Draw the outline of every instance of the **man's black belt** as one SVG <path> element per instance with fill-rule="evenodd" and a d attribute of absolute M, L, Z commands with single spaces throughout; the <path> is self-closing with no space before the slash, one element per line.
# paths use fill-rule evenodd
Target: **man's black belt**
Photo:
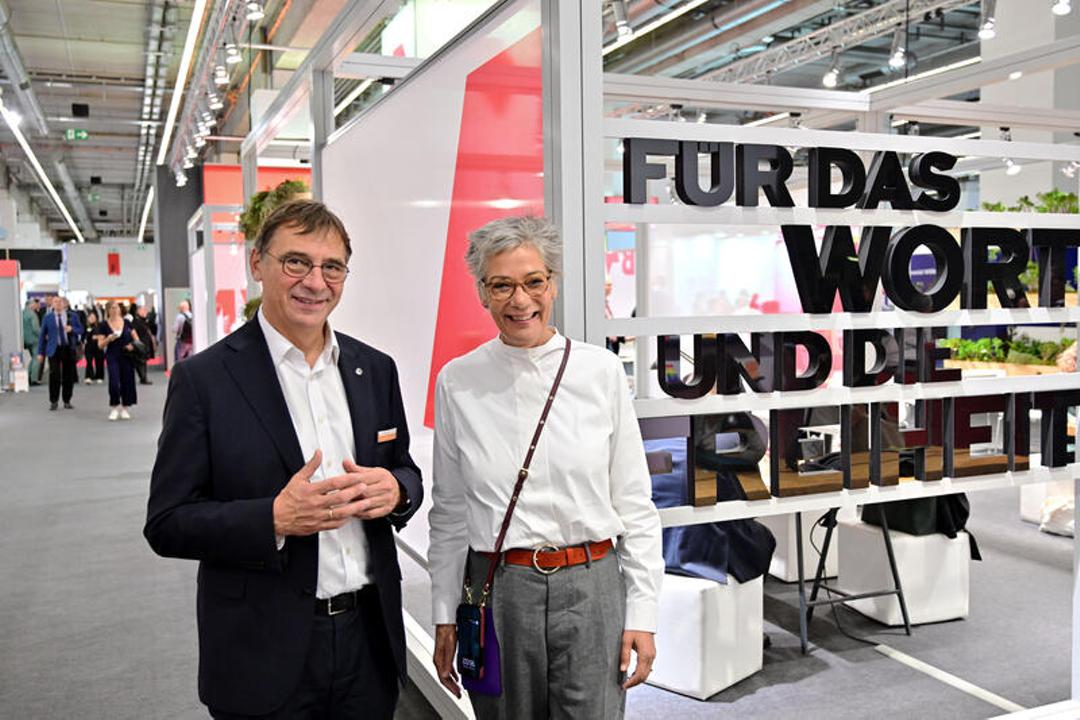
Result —
<path fill-rule="evenodd" d="M 316 599 L 315 606 L 315 614 L 319 616 L 332 616 L 352 611 L 360 607 L 363 597 L 375 591 L 375 585 L 367 585 L 360 589 L 340 594 L 327 599 Z"/>

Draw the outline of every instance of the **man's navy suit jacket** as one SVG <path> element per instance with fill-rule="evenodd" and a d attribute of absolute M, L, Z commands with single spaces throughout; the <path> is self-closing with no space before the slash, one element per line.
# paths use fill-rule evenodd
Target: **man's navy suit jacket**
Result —
<path fill-rule="evenodd" d="M 61 343 L 61 333 L 57 323 L 57 315 L 51 310 L 45 316 L 41 324 L 37 353 L 46 357 L 53 357 Z M 74 311 L 66 310 L 67 324 L 72 327 L 72 331 L 68 335 L 68 344 L 75 347 L 83 335 L 83 328 L 78 316 Z"/>
<path fill-rule="evenodd" d="M 273 499 L 305 462 L 261 327 L 252 320 L 217 344 L 173 366 L 150 490 L 145 536 L 158 555 L 199 560 L 197 607 L 200 654 L 199 687 L 201 701 L 218 711 L 256 715 L 272 712 L 291 694 L 301 675 L 313 622 L 318 560 L 318 536 L 288 537 L 281 552 L 277 549 L 272 514 Z M 403 514 L 363 523 L 370 550 L 369 563 L 377 588 L 397 676 L 404 683 L 406 666 L 399 568 L 391 525 L 401 528 L 420 504 L 423 496 L 420 473 L 409 453 L 409 439 L 395 364 L 389 356 L 339 333 L 339 365 L 352 421 L 358 465 L 387 467 L 408 494 L 409 506 Z M 396 440 L 377 443 L 377 432 L 396 427 Z"/>

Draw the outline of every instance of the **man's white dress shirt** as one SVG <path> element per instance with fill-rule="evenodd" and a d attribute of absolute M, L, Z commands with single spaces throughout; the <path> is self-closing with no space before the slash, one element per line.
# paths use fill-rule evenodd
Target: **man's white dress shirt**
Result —
<path fill-rule="evenodd" d="M 344 474 L 343 462 L 347 457 L 355 462 L 355 446 L 351 416 L 338 366 L 339 348 L 338 341 L 328 323 L 326 327 L 327 339 L 323 350 L 313 366 L 309 366 L 302 352 L 273 327 L 260 310 L 258 317 L 305 461 L 309 460 L 316 450 L 322 450 L 322 464 L 312 476 L 313 483 Z M 323 599 L 360 588 L 372 582 L 368 564 L 369 550 L 361 519 L 352 518 L 340 528 L 319 533 L 319 545 L 316 596 Z M 282 538 L 278 538 L 279 550 L 283 545 Z"/>
<path fill-rule="evenodd" d="M 602 348 L 573 341 L 569 360 L 507 533 L 504 548 L 531 548 L 543 545 L 567 546 L 618 537 L 617 551 L 627 585 L 625 630 L 655 631 L 658 595 L 664 569 L 659 516 L 651 500 L 651 482 L 636 416 L 633 410 L 625 374 L 618 357 Z M 562 357 L 565 340 L 558 332 L 546 344 L 533 348 L 515 348 L 495 339 L 448 363 L 440 372 L 436 385 L 433 481 L 433 506 L 429 514 L 430 534 L 429 561 L 433 595 L 433 619 L 436 624 L 453 623 L 460 599 L 467 548 L 492 552 L 520 468 Z"/>

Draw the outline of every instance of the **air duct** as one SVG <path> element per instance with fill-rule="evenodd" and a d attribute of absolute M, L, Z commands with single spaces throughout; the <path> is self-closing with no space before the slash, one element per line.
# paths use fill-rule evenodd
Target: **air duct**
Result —
<path fill-rule="evenodd" d="M 63 160 L 54 160 L 54 166 L 69 202 L 83 228 L 85 238 L 89 240 L 97 240 L 98 236 L 82 198 L 79 194 L 77 189 Z"/>
<path fill-rule="evenodd" d="M 31 87 L 30 79 L 10 29 L 10 12 L 5 3 L 0 0 L 0 66 L 11 83 L 23 116 L 34 128 L 39 135 L 45 136 L 49 134 L 49 127 L 45 116 Z"/>

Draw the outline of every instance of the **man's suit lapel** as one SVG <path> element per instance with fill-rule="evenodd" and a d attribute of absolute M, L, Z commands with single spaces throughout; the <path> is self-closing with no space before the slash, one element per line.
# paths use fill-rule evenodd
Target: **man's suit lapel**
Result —
<path fill-rule="evenodd" d="M 227 371 L 251 407 L 258 421 L 271 437 L 290 474 L 297 472 L 305 462 L 264 336 L 257 319 L 253 319 L 227 337 L 225 341 L 235 352 L 227 357 L 224 363 Z"/>
<path fill-rule="evenodd" d="M 355 461 L 360 465 L 371 465 L 374 460 L 374 443 L 376 431 L 374 412 L 374 399 L 371 373 L 365 357 L 338 334 L 340 352 L 338 365 L 347 399 L 352 422 L 356 455 Z"/>

